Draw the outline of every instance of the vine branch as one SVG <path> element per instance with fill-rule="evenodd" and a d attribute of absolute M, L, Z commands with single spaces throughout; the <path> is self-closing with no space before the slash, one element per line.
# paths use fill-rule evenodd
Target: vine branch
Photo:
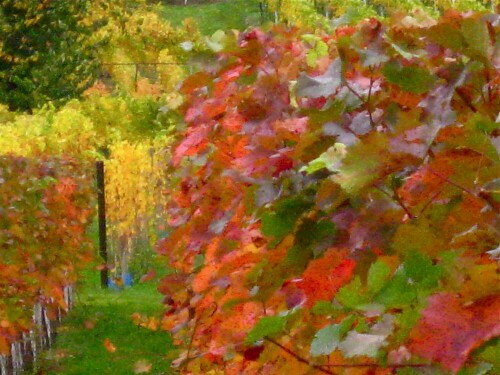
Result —
<path fill-rule="evenodd" d="M 429 171 L 436 176 L 440 178 L 444 181 L 457 188 L 472 196 L 485 202 L 497 213 L 498 209 L 490 203 L 490 202 L 479 195 L 476 194 L 471 190 L 453 181 L 447 177 L 435 171 L 432 168 L 428 167 Z"/>
<path fill-rule="evenodd" d="M 365 368 L 369 367 L 382 368 L 416 368 L 429 367 L 433 367 L 433 365 L 429 364 L 393 364 L 379 365 L 375 363 L 370 364 L 366 363 L 362 363 L 358 364 L 328 364 L 323 366 L 327 367 L 348 368 Z"/>
<path fill-rule="evenodd" d="M 464 102 L 469 108 L 472 112 L 477 113 L 478 111 L 476 107 L 472 104 L 462 91 L 458 88 L 456 88 L 455 91 L 458 95 Z"/>
<path fill-rule="evenodd" d="M 291 350 L 287 348 L 278 342 L 266 336 L 264 339 L 277 346 L 288 354 L 295 358 L 298 361 L 318 370 L 319 371 L 323 373 L 331 375 L 335 375 L 336 374 L 332 372 L 325 368 L 321 366 L 312 364 L 312 363 Z"/>
<path fill-rule="evenodd" d="M 400 197 L 394 191 L 392 195 L 377 185 L 373 185 L 374 189 L 375 188 L 388 197 L 396 202 L 403 210 L 410 219 L 412 219 L 417 218 L 402 201 Z"/>

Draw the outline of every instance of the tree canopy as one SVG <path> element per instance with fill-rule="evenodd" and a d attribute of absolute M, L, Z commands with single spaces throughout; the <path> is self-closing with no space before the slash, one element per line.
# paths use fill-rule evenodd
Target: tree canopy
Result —
<path fill-rule="evenodd" d="M 1 0 L 0 5 L 0 101 L 8 105 L 11 110 L 30 110 L 48 101 L 63 102 L 78 95 L 92 83 L 95 70 L 93 55 L 93 47 L 89 41 L 93 25 L 89 22 L 84 22 L 89 4 L 88 0 L 58 1 L 42 0 Z"/>

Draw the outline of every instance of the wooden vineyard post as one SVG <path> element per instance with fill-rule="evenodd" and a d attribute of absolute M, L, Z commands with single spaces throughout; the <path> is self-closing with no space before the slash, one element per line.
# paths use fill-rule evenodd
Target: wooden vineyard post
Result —
<path fill-rule="evenodd" d="M 104 171 L 104 161 L 97 161 L 96 164 L 97 193 L 98 197 L 98 214 L 99 236 L 99 254 L 104 262 L 104 266 L 100 272 L 101 288 L 107 288 L 108 284 L 108 271 L 107 264 L 108 260 L 107 253 L 107 245 L 106 222 L 105 192 Z"/>

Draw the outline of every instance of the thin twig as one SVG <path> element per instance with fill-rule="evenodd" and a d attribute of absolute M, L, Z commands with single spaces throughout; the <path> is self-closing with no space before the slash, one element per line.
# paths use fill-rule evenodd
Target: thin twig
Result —
<path fill-rule="evenodd" d="M 409 218 L 412 219 L 416 218 L 414 214 L 412 214 L 408 208 L 402 201 L 398 195 L 394 192 L 393 191 L 393 195 L 389 194 L 388 192 L 376 185 L 372 186 L 396 202 L 404 211 Z"/>
<path fill-rule="evenodd" d="M 373 79 L 374 78 L 370 77 L 370 84 L 367 101 L 366 99 L 365 101 L 362 96 L 353 89 L 346 80 L 344 83 L 348 90 L 352 93 L 362 102 L 368 113 L 369 117 L 370 124 L 373 129 L 374 125 L 374 122 L 369 102 L 370 102 Z"/>
<path fill-rule="evenodd" d="M 438 177 L 450 184 L 467 193 L 474 197 L 479 198 L 474 192 L 463 186 L 462 186 L 455 182 L 451 180 L 447 177 L 434 170 L 430 167 L 428 165 L 428 170 L 433 174 Z"/>
<path fill-rule="evenodd" d="M 444 189 L 439 189 L 431 198 L 422 208 L 419 214 L 419 216 L 421 216 L 432 202 L 440 195 L 443 190 Z"/>
<path fill-rule="evenodd" d="M 186 367 L 190 361 L 195 358 L 190 358 L 190 357 L 192 346 L 197 329 L 200 321 L 206 311 L 208 311 L 208 307 L 207 309 L 203 310 L 199 316 L 195 318 L 195 321 L 192 333 L 190 337 L 190 340 L 188 344 L 185 362 L 183 364 L 184 367 Z M 218 305 L 214 303 L 215 305 L 215 309 L 210 316 L 214 314 L 218 307 Z"/>
<path fill-rule="evenodd" d="M 461 90 L 458 89 L 460 88 L 456 88 L 455 91 L 468 107 L 475 113 L 479 112 L 478 111 L 477 108 L 473 105 Z"/>
<path fill-rule="evenodd" d="M 358 364 L 328 364 L 323 366 L 327 367 L 350 368 L 376 367 L 377 368 L 406 368 L 408 367 L 413 368 L 432 367 L 435 365 L 427 364 L 391 364 L 381 365 L 374 363 L 370 364 L 366 363 L 362 363 Z"/>
<path fill-rule="evenodd" d="M 485 76 L 487 85 L 488 93 L 488 102 L 491 102 L 492 100 L 492 96 L 491 81 L 490 77 L 489 72 L 488 70 L 485 70 Z"/>
<path fill-rule="evenodd" d="M 370 71 L 370 83 L 366 105 L 369 116 L 371 126 L 374 127 L 374 122 L 373 118 L 370 104 L 372 91 L 373 81 L 373 76 L 371 68 Z"/>
<path fill-rule="evenodd" d="M 365 100 L 361 97 L 361 95 L 354 90 L 349 84 L 346 79 L 344 82 L 349 91 L 351 91 L 362 103 L 366 105 L 366 104 Z"/>
<path fill-rule="evenodd" d="M 428 167 L 429 171 L 436 176 L 440 178 L 450 184 L 467 193 L 472 196 L 485 202 L 491 207 L 493 211 L 498 212 L 498 209 L 487 200 L 480 195 L 475 194 L 474 192 L 467 188 L 453 181 L 439 173 L 433 170 L 432 168 Z"/>
<path fill-rule="evenodd" d="M 190 361 L 191 360 L 190 356 L 195 334 L 198 326 L 199 320 L 200 320 L 199 317 L 196 317 L 195 323 L 193 329 L 187 349 L 186 359 L 184 363 L 184 367 L 186 367 Z"/>
<path fill-rule="evenodd" d="M 406 206 L 402 201 L 395 191 L 394 190 L 393 198 L 402 208 L 408 216 L 410 219 L 414 219 L 415 217 Z"/>
<path fill-rule="evenodd" d="M 323 373 L 331 375 L 335 375 L 336 374 L 332 372 L 327 369 L 326 369 L 321 366 L 312 364 L 306 359 L 300 356 L 296 353 L 287 348 L 278 342 L 266 336 L 267 337 L 264 337 L 265 340 L 270 342 L 277 346 L 287 353 L 293 357 L 298 361 L 318 370 L 319 371 Z"/>

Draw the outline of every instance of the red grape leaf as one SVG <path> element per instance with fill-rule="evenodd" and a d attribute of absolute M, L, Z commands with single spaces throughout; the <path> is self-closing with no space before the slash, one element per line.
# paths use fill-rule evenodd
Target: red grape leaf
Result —
<path fill-rule="evenodd" d="M 196 154 L 207 145 L 207 137 L 209 129 L 207 126 L 203 125 L 202 126 L 194 127 L 188 129 L 187 134 L 185 138 L 177 147 L 174 152 L 173 161 L 174 165 L 178 165 L 180 161 L 183 156 L 191 156 Z"/>
<path fill-rule="evenodd" d="M 311 308 L 317 301 L 324 300 L 331 300 L 335 296 L 336 292 L 352 278 L 355 265 L 354 261 L 350 259 L 344 259 L 345 252 L 335 249 L 331 249 L 321 258 L 311 261 L 304 273 L 302 280 L 297 284 L 299 288 L 303 290 L 307 298 L 306 305 Z"/>
<path fill-rule="evenodd" d="M 471 351 L 490 339 L 500 335 L 500 294 L 488 296 L 477 301 L 472 305 L 465 307 L 461 304 L 459 298 L 451 294 L 442 293 L 430 296 L 428 305 L 422 312 L 422 317 L 412 331 L 410 337 L 410 351 L 424 358 L 439 362 L 442 366 L 451 370 L 455 373 L 464 365 Z"/>

